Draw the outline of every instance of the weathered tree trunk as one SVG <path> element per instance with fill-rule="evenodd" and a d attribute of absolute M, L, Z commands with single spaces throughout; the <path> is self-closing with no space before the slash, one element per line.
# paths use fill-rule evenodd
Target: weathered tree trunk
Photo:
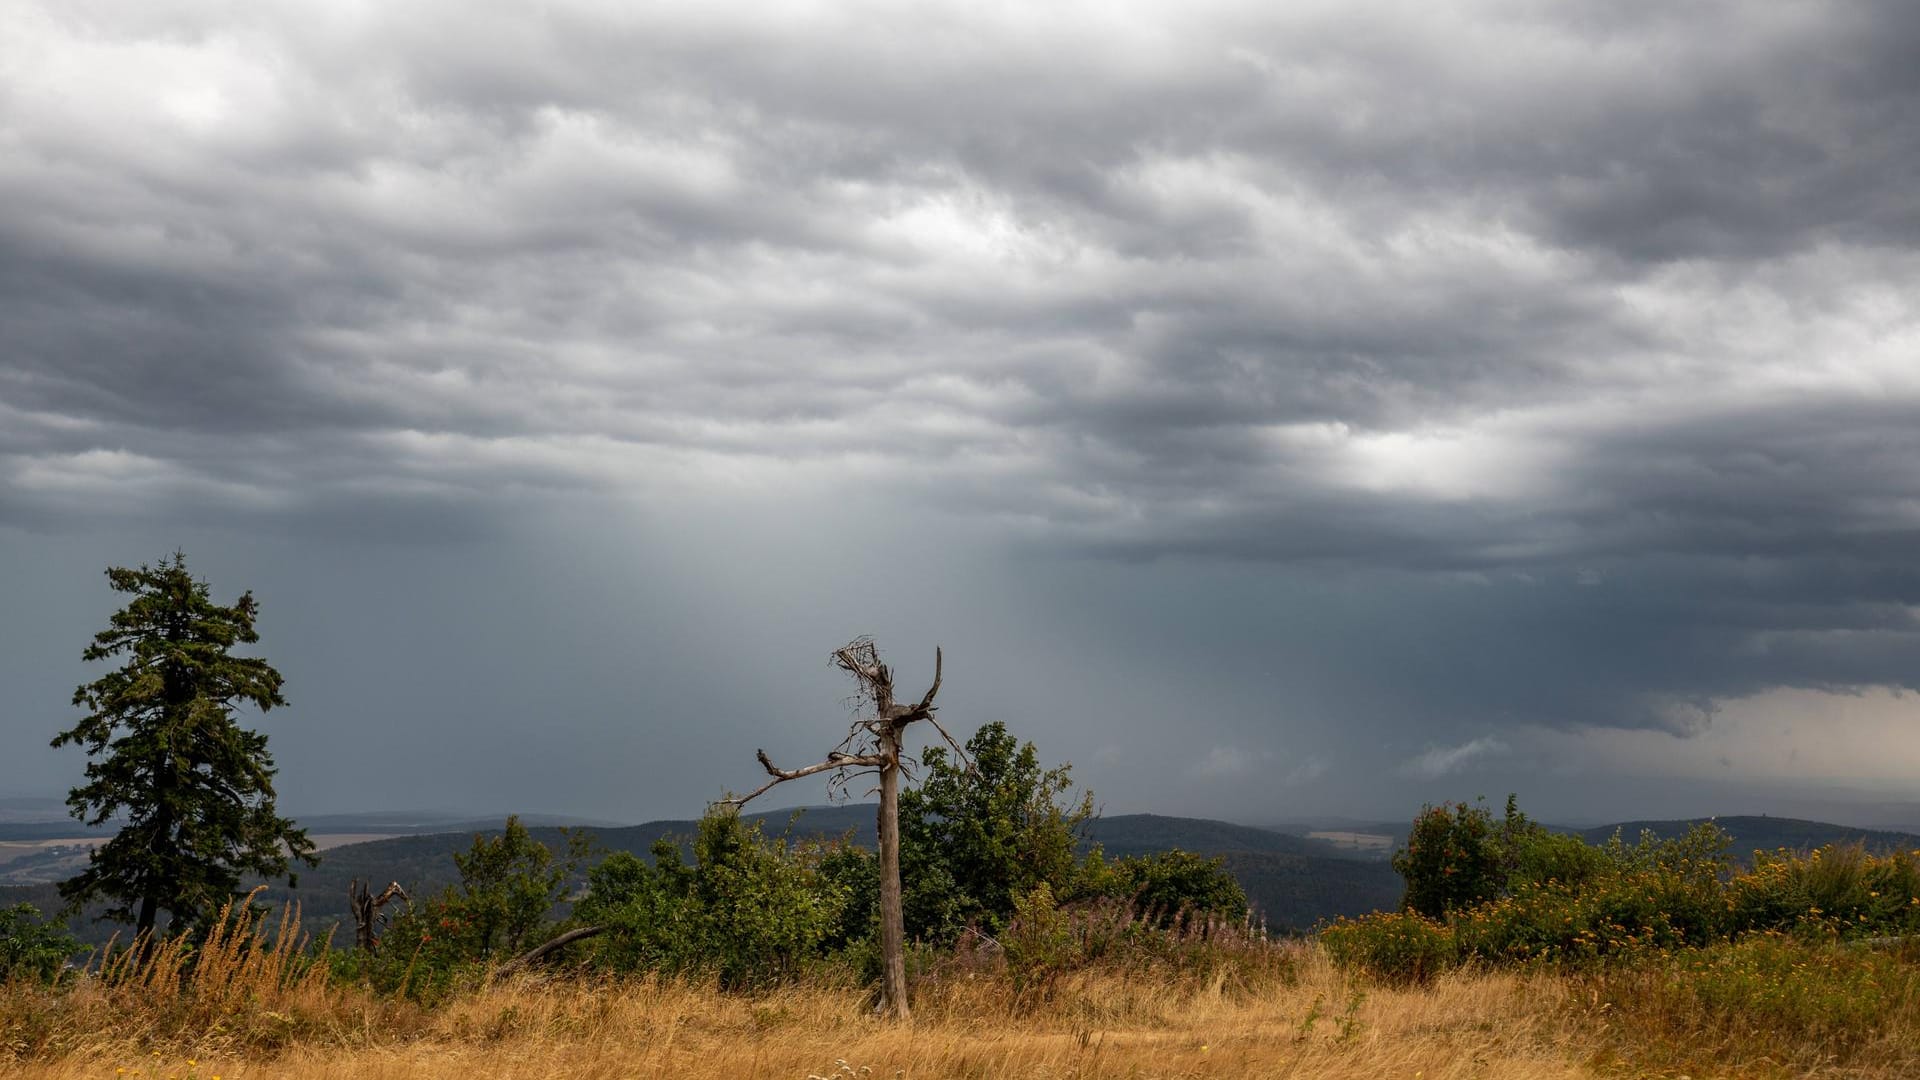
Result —
<path fill-rule="evenodd" d="M 370 887 L 354 877 L 348 886 L 349 910 L 355 922 L 356 947 L 366 952 L 374 952 L 378 944 L 377 928 L 386 922 L 386 916 L 379 910 L 396 898 L 406 901 L 411 908 L 411 899 L 397 881 L 391 883 L 377 898 L 371 894 Z"/>
<path fill-rule="evenodd" d="M 935 701 L 942 682 L 943 654 L 937 646 L 933 683 L 917 704 L 899 705 L 894 702 L 892 672 L 880 660 L 871 639 L 861 638 L 834 652 L 835 665 L 855 676 L 876 710 L 873 719 L 857 721 L 841 747 L 816 764 L 792 770 L 778 768 L 762 748 L 756 756 L 771 779 L 748 795 L 725 799 L 722 804 L 738 808 L 781 783 L 823 773 L 832 773 L 843 780 L 850 770 L 878 772 L 880 800 L 878 816 L 880 938 L 882 955 L 881 1014 L 900 1019 L 909 1017 L 905 963 L 905 941 L 900 860 L 899 794 L 903 733 L 915 721 L 928 720 L 964 761 L 967 754 L 934 718 Z"/>
<path fill-rule="evenodd" d="M 882 955 L 881 1011 L 899 1020 L 909 1017 L 904 951 L 904 922 L 900 860 L 900 842 L 898 800 L 899 788 L 899 740 L 897 732 L 882 739 L 882 754 L 887 760 L 880 767 L 880 801 L 878 817 L 880 938 Z"/>
<path fill-rule="evenodd" d="M 604 932 L 606 928 L 602 926 L 586 926 L 570 930 L 554 938 L 503 964 L 499 969 L 500 974 L 508 973 L 541 961 L 549 955 L 576 941 L 596 936 Z"/>

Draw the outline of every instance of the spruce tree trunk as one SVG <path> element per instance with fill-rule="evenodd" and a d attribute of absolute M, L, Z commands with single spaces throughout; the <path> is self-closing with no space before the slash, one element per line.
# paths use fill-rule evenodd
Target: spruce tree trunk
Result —
<path fill-rule="evenodd" d="M 157 770 L 155 823 L 153 844 L 155 848 L 171 850 L 174 840 L 174 825 L 171 800 L 174 783 L 173 758 L 164 758 L 161 768 Z M 136 919 L 135 940 L 144 942 L 140 947 L 144 950 L 151 944 L 156 924 L 162 885 L 148 878 L 143 884 L 140 906 Z"/>
<path fill-rule="evenodd" d="M 882 739 L 882 754 L 885 760 L 880 769 L 880 803 L 878 816 L 880 934 L 882 957 L 882 987 L 881 1012 L 905 1020 L 909 1014 L 904 956 L 904 924 L 900 867 L 900 840 L 898 810 L 899 776 L 899 742 L 897 732 Z"/>

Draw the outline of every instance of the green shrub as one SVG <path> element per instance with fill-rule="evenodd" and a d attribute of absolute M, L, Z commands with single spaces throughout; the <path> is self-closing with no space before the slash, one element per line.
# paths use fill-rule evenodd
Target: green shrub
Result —
<path fill-rule="evenodd" d="M 1605 878 L 1630 863 L 1630 857 L 1653 851 L 1644 845 L 1666 843 L 1643 838 L 1641 847 L 1595 847 L 1577 836 L 1555 833 L 1534 822 L 1518 809 L 1516 797 L 1509 795 L 1503 817 L 1496 822 L 1483 804 L 1450 803 L 1424 808 L 1413 823 L 1407 846 L 1394 854 L 1393 865 L 1407 883 L 1401 909 L 1436 918 L 1523 891 L 1545 887 L 1578 887 Z"/>
<path fill-rule="evenodd" d="M 550 916 L 567 892 L 567 883 L 586 854 L 585 837 L 570 834 L 567 855 L 559 857 L 532 836 L 516 816 L 509 816 L 500 834 L 476 834 L 468 851 L 453 856 L 461 883 L 393 916 L 372 953 L 354 950 L 334 954 L 331 962 L 334 978 L 425 1003 L 436 1002 L 465 980 L 480 978 L 491 965 L 508 960 L 545 939 L 555 929 Z"/>
<path fill-rule="evenodd" d="M 16 979 L 30 979 L 50 983 L 56 981 L 68 962 L 79 950 L 78 944 L 58 921 L 43 920 L 39 911 L 32 904 L 20 903 L 0 911 L 0 982 Z"/>
<path fill-rule="evenodd" d="M 476 835 L 467 853 L 453 855 L 462 883 L 439 900 L 429 932 L 451 939 L 471 958 L 508 957 L 539 943 L 554 908 L 565 897 L 567 881 L 587 853 L 584 836 L 570 835 L 568 857 L 558 861 L 546 846 L 533 838 L 516 816 L 509 816 L 500 835 Z"/>
<path fill-rule="evenodd" d="M 901 857 L 905 927 L 910 938 L 950 945 L 969 927 L 996 935 L 1014 914 L 1015 902 L 1044 882 L 1057 899 L 1070 900 L 1089 896 L 1089 871 L 1095 863 L 1080 853 L 1081 834 L 1095 813 L 1091 792 L 1074 793 L 1069 765 L 1043 768 L 1033 743 L 1022 743 L 999 722 L 985 724 L 965 743 L 970 765 L 937 746 L 922 753 L 923 780 L 900 796 Z"/>
<path fill-rule="evenodd" d="M 1728 890 L 1729 917 L 1739 929 L 1750 931 L 1797 931 L 1816 938 L 1831 934 L 1847 938 L 1920 934 L 1920 861 L 1907 851 L 1876 858 L 1858 845 L 1823 848 L 1801 857 L 1784 852 L 1756 852 L 1752 871 L 1731 880 Z"/>
<path fill-rule="evenodd" d="M 1101 879 L 1099 890 L 1109 896 L 1129 902 L 1133 909 L 1162 928 L 1182 927 L 1208 921 L 1243 922 L 1249 906 L 1244 890 L 1218 857 L 1210 858 L 1175 849 L 1143 857 L 1133 856 L 1121 857 Z"/>
<path fill-rule="evenodd" d="M 442 1001 L 458 986 L 477 980 L 486 971 L 486 962 L 477 958 L 471 946 L 471 934 L 442 896 L 408 908 L 393 917 L 380 936 L 378 946 L 372 953 L 355 949 L 330 953 L 329 961 L 332 977 L 338 982 L 367 987 L 383 995 L 390 995 L 429 1005 Z"/>
<path fill-rule="evenodd" d="M 879 889 L 878 857 L 876 852 L 845 840 L 827 847 L 818 856 L 817 870 L 822 880 L 845 896 L 840 914 L 822 942 L 824 948 L 835 951 L 858 949 L 877 934 Z"/>
<path fill-rule="evenodd" d="M 1394 854 L 1391 863 L 1407 884 L 1401 907 L 1404 911 L 1437 919 L 1455 908 L 1468 907 L 1502 894 L 1506 885 L 1505 859 L 1497 842 L 1492 818 L 1483 805 L 1451 803 L 1424 808 L 1413 823 L 1407 846 Z"/>
<path fill-rule="evenodd" d="M 1060 904 L 1044 882 L 1016 902 L 1015 913 L 996 941 L 980 936 L 965 938 L 955 954 L 964 961 L 991 950 L 1017 992 L 1050 995 L 1061 977 L 1091 970 L 1117 971 L 1163 982 L 1168 980 L 1253 990 L 1283 983 L 1293 978 L 1292 952 L 1245 925 L 1244 912 L 1232 919 L 1211 919 L 1191 910 L 1186 918 L 1166 920 L 1163 912 L 1142 908 L 1123 898 L 1106 896 Z"/>
<path fill-rule="evenodd" d="M 592 949 L 593 963 L 618 971 L 647 970 L 715 975 L 726 988 L 741 988 L 785 980 L 825 952 L 828 941 L 851 932 L 842 919 L 853 887 L 846 880 L 857 875 L 842 856 L 839 877 L 821 871 L 828 851 L 815 847 L 792 848 L 784 841 L 764 838 L 759 823 L 747 824 L 733 811 L 720 809 L 703 818 L 694 841 L 694 864 L 686 865 L 676 844 L 663 840 L 653 847 L 653 866 L 625 853 L 612 855 L 589 873 L 589 889 L 575 911 L 579 921 L 607 927 Z"/>
<path fill-rule="evenodd" d="M 1669 841 L 1645 834 L 1632 846 L 1615 838 L 1602 848 L 1528 827 L 1514 832 L 1518 867 L 1506 895 L 1453 912 L 1452 921 L 1462 956 L 1493 962 L 1545 962 L 1578 964 L 1653 951 L 1705 945 L 1731 933 L 1723 875 L 1727 873 L 1726 836 L 1709 823 Z"/>
<path fill-rule="evenodd" d="M 1896 1006 L 1920 988 L 1920 973 L 1890 955 L 1836 944 L 1810 944 L 1761 933 L 1736 942 L 1675 957 L 1668 972 L 1669 992 L 1698 1006 L 1704 1012 L 1726 1023 L 1795 1032 L 1816 1041 L 1871 1032 Z"/>
<path fill-rule="evenodd" d="M 1764 1065 L 1763 1075 L 1840 1075 L 1849 1061 L 1903 1016 L 1911 1016 L 1920 998 L 1920 968 L 1909 959 L 1837 941 L 1812 942 L 1769 931 L 1703 949 L 1678 952 L 1659 964 L 1619 969 L 1598 980 L 1590 993 L 1607 1012 L 1628 1053 L 1643 1058 L 1665 1056 L 1676 1066 L 1712 1057 Z"/>
<path fill-rule="evenodd" d="M 1706 944 L 1719 936 L 1723 921 L 1712 894 L 1703 895 L 1685 880 L 1653 870 L 1626 870 L 1590 880 L 1578 887 L 1555 881 L 1522 887 L 1512 895 L 1452 914 L 1451 920 L 1462 956 L 1493 962 L 1528 962 L 1583 963 L 1626 955 Z"/>
<path fill-rule="evenodd" d="M 1460 953 L 1452 929 L 1447 923 L 1412 912 L 1381 912 L 1355 919 L 1341 919 L 1322 929 L 1319 937 L 1329 957 L 1340 967 L 1365 974 L 1380 981 L 1397 984 L 1423 984 L 1456 965 Z"/>

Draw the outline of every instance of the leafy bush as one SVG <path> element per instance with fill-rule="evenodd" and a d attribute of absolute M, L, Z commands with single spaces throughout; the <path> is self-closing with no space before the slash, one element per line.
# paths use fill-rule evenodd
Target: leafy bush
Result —
<path fill-rule="evenodd" d="M 849 932 L 841 918 L 852 889 L 843 879 L 821 872 L 826 852 L 817 847 L 792 848 L 784 841 L 764 838 L 759 823 L 749 825 L 731 810 L 716 810 L 703 818 L 693 845 L 696 862 L 687 866 L 676 843 L 661 841 L 653 847 L 653 866 L 625 853 L 614 854 L 590 872 L 588 893 L 576 910 L 578 920 L 608 927 L 593 949 L 594 962 L 617 971 L 648 970 L 716 975 L 727 989 L 782 981 L 797 973 L 808 960 L 820 956 L 831 937 Z"/>
<path fill-rule="evenodd" d="M 371 953 L 355 950 L 337 954 L 331 961 L 335 979 L 429 1004 L 441 999 L 464 979 L 480 978 L 490 965 L 510 959 L 541 941 L 552 929 L 551 914 L 566 897 L 569 882 L 588 850 L 584 835 L 570 835 L 568 853 L 562 858 L 531 836 L 516 816 L 509 816 L 500 834 L 476 834 L 467 852 L 453 855 L 461 883 L 394 916 L 379 938 L 379 947 Z"/>
<path fill-rule="evenodd" d="M 845 896 L 839 916 L 821 944 L 829 950 L 843 950 L 858 947 L 877 935 L 879 886 L 878 857 L 876 852 L 844 840 L 826 848 L 819 856 L 817 870 L 823 880 Z"/>
<path fill-rule="evenodd" d="M 461 880 L 458 892 L 450 892 L 435 905 L 428 932 L 452 939 L 471 957 L 510 956 L 536 943 L 536 935 L 545 927 L 554 908 L 566 895 L 566 882 L 586 853 L 584 836 L 571 836 L 569 857 L 558 862 L 547 847 L 532 837 L 516 816 L 509 816 L 500 835 L 475 835 L 468 853 L 453 855 Z"/>
<path fill-rule="evenodd" d="M 1413 823 L 1407 846 L 1393 855 L 1392 866 L 1407 882 L 1402 907 L 1405 912 L 1436 919 L 1457 908 L 1471 906 L 1502 894 L 1506 885 L 1505 860 L 1497 842 L 1493 822 L 1484 806 L 1461 803 L 1425 807 Z"/>
<path fill-rule="evenodd" d="M 1129 901 L 1133 908 L 1162 928 L 1179 927 L 1218 920 L 1241 921 L 1249 910 L 1246 894 L 1220 858 L 1207 858 L 1177 849 L 1144 857 L 1127 856 L 1115 863 L 1100 884 L 1100 892 Z"/>
<path fill-rule="evenodd" d="M 394 916 L 379 938 L 378 948 L 371 952 L 352 949 L 331 954 L 330 965 L 334 980 L 428 1005 L 444 1000 L 457 986 L 480 979 L 488 965 L 473 952 L 471 932 L 449 904 L 449 894 L 407 909 Z"/>
<path fill-rule="evenodd" d="M 992 954 L 1018 994 L 1051 995 L 1065 976 L 1098 971 L 1116 971 L 1163 980 L 1257 989 L 1283 983 L 1293 978 L 1293 953 L 1245 925 L 1244 912 L 1232 919 L 1211 919 L 1192 911 L 1185 919 L 1166 920 L 1163 912 L 1145 909 L 1123 898 L 1099 897 L 1060 905 L 1044 882 L 1016 903 L 1015 913 L 996 941 L 980 936 L 965 939 L 955 955 L 978 962 L 981 953 Z"/>
<path fill-rule="evenodd" d="M 1903 956 L 1836 941 L 1814 942 L 1781 932 L 1763 932 L 1696 950 L 1684 950 L 1660 962 L 1612 969 L 1595 979 L 1588 995 L 1602 1013 L 1621 1053 L 1642 1069 L 1668 1075 L 1719 1066 L 1742 1075 L 1911 1075 L 1913 1059 L 1912 1042 L 1888 1044 L 1885 1033 L 1911 1027 L 1920 1011 L 1920 968 L 1911 952 Z"/>
<path fill-rule="evenodd" d="M 1320 939 L 1329 957 L 1342 968 L 1358 971 L 1383 982 L 1395 984 L 1423 984 L 1457 964 L 1458 950 L 1452 930 L 1446 922 L 1409 911 L 1376 913 L 1356 919 L 1340 919 L 1321 930 Z"/>
<path fill-rule="evenodd" d="M 1875 857 L 1858 845 L 1817 850 L 1801 858 L 1785 852 L 1756 852 L 1753 870 L 1732 880 L 1729 889 L 1730 918 L 1741 930 L 1798 931 L 1815 936 L 1861 937 L 1920 934 L 1920 863 L 1910 851 Z"/>
<path fill-rule="evenodd" d="M 913 938 L 949 944 L 969 925 L 996 934 L 1013 915 L 1016 901 L 1044 882 L 1056 897 L 1068 900 L 1085 896 L 1087 864 L 1078 851 L 1082 830 L 1095 813 L 1090 792 L 1073 799 L 1069 765 L 1043 770 L 1033 744 L 1022 744 L 998 722 L 982 726 L 965 744 L 972 768 L 950 759 L 943 747 L 930 748 L 923 753 L 924 779 L 919 787 L 902 793 L 900 801 L 902 875 L 907 934 Z"/>
<path fill-rule="evenodd" d="M 1920 987 L 1915 970 L 1886 954 L 1834 945 L 1812 946 L 1764 934 L 1675 958 L 1668 971 L 1667 992 L 1724 1023 L 1793 1031 L 1815 1040 L 1869 1032 L 1901 999 Z"/>
<path fill-rule="evenodd" d="M 1608 874 L 1620 864 L 1606 849 L 1591 846 L 1579 837 L 1554 833 L 1527 818 L 1510 794 L 1503 817 L 1496 823 L 1483 804 L 1450 803 L 1423 809 L 1413 823 L 1407 846 L 1394 854 L 1392 864 L 1407 882 L 1401 908 L 1436 918 L 1532 887 L 1556 884 L 1577 887 Z"/>
<path fill-rule="evenodd" d="M 48 983 L 56 981 L 68 962 L 78 951 L 78 944 L 58 921 L 43 920 L 39 911 L 32 904 L 20 903 L 0 911 L 0 982 L 16 979 L 31 979 Z"/>

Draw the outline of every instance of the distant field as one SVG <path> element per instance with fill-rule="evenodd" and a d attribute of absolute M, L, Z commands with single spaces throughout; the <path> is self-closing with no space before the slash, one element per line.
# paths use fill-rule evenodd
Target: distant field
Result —
<path fill-rule="evenodd" d="M 0 841 L 0 885 L 30 885 L 57 882 L 73 876 L 86 867 L 90 849 L 106 841 L 106 836 L 77 838 L 16 841 Z"/>
<path fill-rule="evenodd" d="M 1342 848 L 1385 854 L 1390 852 L 1394 845 L 1394 836 L 1385 834 L 1339 831 L 1314 831 L 1307 834 L 1310 839 L 1320 840 Z"/>
<path fill-rule="evenodd" d="M 90 850 L 110 838 L 103 835 L 73 837 L 0 841 L 0 885 L 26 885 L 49 884 L 70 878 L 85 868 Z M 317 847 L 322 850 L 391 838 L 391 833 L 321 833 L 312 837 Z"/>

